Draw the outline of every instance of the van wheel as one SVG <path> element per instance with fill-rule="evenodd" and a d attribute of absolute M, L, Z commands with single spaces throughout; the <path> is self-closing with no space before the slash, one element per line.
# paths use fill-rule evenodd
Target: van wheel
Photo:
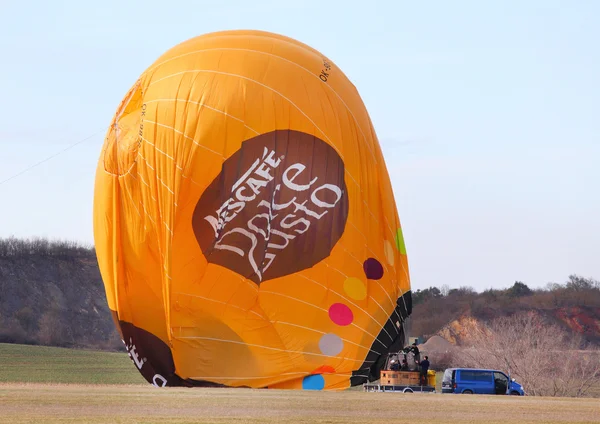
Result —
<path fill-rule="evenodd" d="M 463 391 L 463 394 L 472 394 L 474 393 L 470 390 L 467 390 Z"/>

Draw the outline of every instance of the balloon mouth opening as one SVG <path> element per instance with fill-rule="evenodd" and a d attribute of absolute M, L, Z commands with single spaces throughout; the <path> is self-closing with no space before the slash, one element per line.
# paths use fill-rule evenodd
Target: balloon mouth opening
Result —
<path fill-rule="evenodd" d="M 137 81 L 124 98 L 118 109 L 114 119 L 109 130 L 105 144 L 104 159 L 104 167 L 107 172 L 114 175 L 122 176 L 130 173 L 138 159 L 138 151 L 144 141 L 143 134 L 144 119 L 146 106 L 143 102 L 143 92 L 141 86 L 141 82 Z"/>

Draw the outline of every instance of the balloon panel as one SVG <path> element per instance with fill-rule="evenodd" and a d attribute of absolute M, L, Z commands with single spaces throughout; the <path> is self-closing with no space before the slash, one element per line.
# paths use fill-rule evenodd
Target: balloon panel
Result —
<path fill-rule="evenodd" d="M 355 87 L 335 64 L 317 51 L 285 36 L 258 31 L 226 31 L 193 38 L 172 48 L 148 68 L 125 95 L 114 116 L 99 159 L 95 182 L 94 226 L 97 255 L 109 305 L 133 362 L 148 381 L 158 386 L 173 385 L 288 388 L 311 390 L 338 390 L 377 378 L 387 352 L 405 346 L 405 321 L 412 311 L 406 251 L 388 172 L 369 115 Z"/>

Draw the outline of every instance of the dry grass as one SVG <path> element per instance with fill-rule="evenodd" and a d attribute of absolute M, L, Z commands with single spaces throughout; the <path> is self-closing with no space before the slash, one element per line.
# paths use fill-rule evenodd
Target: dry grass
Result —
<path fill-rule="evenodd" d="M 0 423 L 14 424 L 35 423 L 53 424 L 62 423 L 117 423 L 122 424 L 145 423 L 321 423 L 414 423 L 419 422 L 438 423 L 504 423 L 508 421 L 522 423 L 598 423 L 600 415 L 600 402 L 596 399 L 445 395 L 435 394 L 363 393 L 359 387 L 342 392 L 316 392 L 236 389 L 190 389 L 178 388 L 158 389 L 147 384 L 125 353 L 110 353 L 41 347 L 0 344 Z"/>
<path fill-rule="evenodd" d="M 331 392 L 232 389 L 211 389 L 155 388 L 151 386 L 97 385 L 66 385 L 23 383 L 2 383 L 0 387 L 0 409 L 3 422 L 18 424 L 43 422 L 47 424 L 64 423 L 215 423 L 234 422 L 257 423 L 365 423 L 392 422 L 397 423 L 434 422 L 457 423 L 504 423 L 508 421 L 523 423 L 597 423 L 600 416 L 600 404 L 597 399 L 587 399 L 431 394 L 366 393 L 353 391 Z"/>

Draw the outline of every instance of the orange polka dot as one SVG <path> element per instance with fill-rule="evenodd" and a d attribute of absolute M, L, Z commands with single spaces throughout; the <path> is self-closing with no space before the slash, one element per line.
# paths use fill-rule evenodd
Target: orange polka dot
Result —
<path fill-rule="evenodd" d="M 318 374 L 335 373 L 335 369 L 333 367 L 326 365 L 324 365 L 320 367 L 311 372 L 311 374 Z"/>

